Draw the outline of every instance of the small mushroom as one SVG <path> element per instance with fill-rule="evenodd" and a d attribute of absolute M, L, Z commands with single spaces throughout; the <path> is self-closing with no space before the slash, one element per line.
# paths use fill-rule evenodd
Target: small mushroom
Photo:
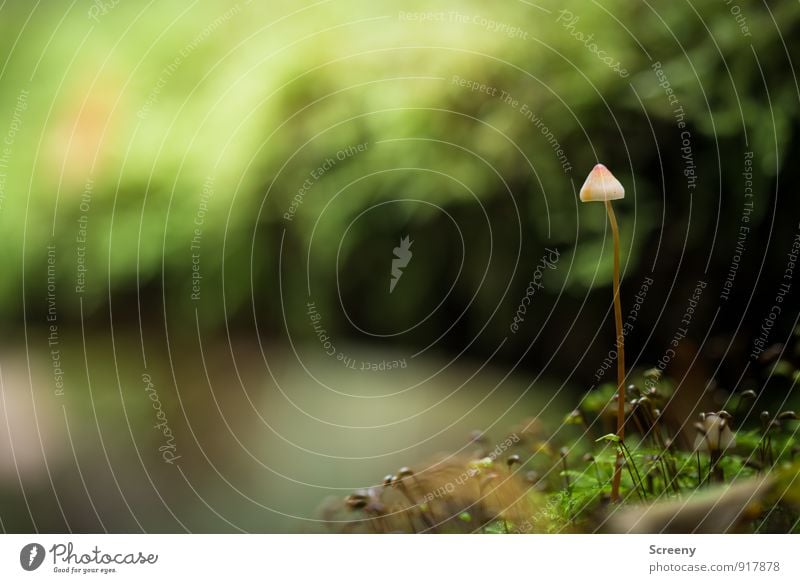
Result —
<path fill-rule="evenodd" d="M 580 191 L 580 198 L 582 202 L 607 201 L 615 200 L 624 198 L 625 191 L 623 186 L 603 164 L 596 164 L 589 174 Z"/>
<path fill-rule="evenodd" d="M 604 202 L 611 227 L 613 242 L 613 291 L 617 352 L 617 383 L 618 387 L 617 408 L 617 435 L 620 441 L 624 440 L 625 411 L 625 375 L 624 338 L 622 327 L 622 315 L 620 295 L 620 254 L 619 231 L 612 205 L 612 201 L 624 198 L 625 191 L 622 185 L 603 164 L 596 164 L 589 174 L 580 191 L 580 201 L 585 202 L 592 202 L 599 201 Z M 611 498 L 613 502 L 618 501 L 622 472 L 622 450 L 618 449 L 612 484 Z"/>

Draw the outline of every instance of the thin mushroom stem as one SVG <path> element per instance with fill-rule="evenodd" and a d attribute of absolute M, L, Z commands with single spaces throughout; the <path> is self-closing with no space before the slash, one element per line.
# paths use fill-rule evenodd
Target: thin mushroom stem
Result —
<path fill-rule="evenodd" d="M 606 200 L 605 204 L 611 227 L 613 238 L 613 289 L 617 352 L 617 371 L 618 393 L 617 418 L 617 434 L 621 443 L 624 439 L 625 411 L 625 387 L 624 382 L 625 376 L 624 341 L 622 329 L 622 314 L 620 296 L 620 253 L 619 232 L 616 218 L 610 200 Z M 616 503 L 619 499 L 619 493 L 622 471 L 622 450 L 618 448 L 612 485 L 611 499 Z"/>

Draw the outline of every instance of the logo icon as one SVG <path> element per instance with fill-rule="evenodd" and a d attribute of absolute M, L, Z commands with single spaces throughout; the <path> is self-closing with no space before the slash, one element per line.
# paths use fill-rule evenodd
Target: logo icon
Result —
<path fill-rule="evenodd" d="M 393 249 L 394 258 L 392 259 L 391 270 L 391 276 L 389 288 L 389 292 L 392 293 L 396 285 L 403 274 L 402 270 L 408 265 L 413 255 L 410 249 L 413 242 L 406 236 L 400 240 L 400 246 Z"/>
<path fill-rule="evenodd" d="M 33 571 L 40 567 L 45 558 L 45 550 L 43 546 L 37 543 L 29 543 L 23 547 L 20 553 L 20 563 L 23 569 L 27 571 Z"/>

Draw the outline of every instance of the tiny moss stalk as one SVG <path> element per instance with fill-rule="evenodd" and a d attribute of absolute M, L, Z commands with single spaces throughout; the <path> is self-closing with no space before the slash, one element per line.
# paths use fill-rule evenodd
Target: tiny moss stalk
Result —
<path fill-rule="evenodd" d="M 646 490 L 641 476 L 635 463 L 635 461 L 629 449 L 625 446 L 624 442 L 619 441 L 620 450 L 627 459 L 627 465 L 630 476 L 635 488 L 636 488 L 642 501 L 647 499 Z"/>
<path fill-rule="evenodd" d="M 625 411 L 625 392 L 624 387 L 625 375 L 624 338 L 622 330 L 622 315 L 620 295 L 620 254 L 619 231 L 615 215 L 610 200 L 606 200 L 605 204 L 611 227 L 613 238 L 613 253 L 614 257 L 613 274 L 613 289 L 617 352 L 617 370 L 618 392 L 617 419 L 617 434 L 621 443 L 624 439 Z M 613 502 L 618 502 L 622 470 L 622 451 L 618 448 L 612 485 L 611 497 Z"/>

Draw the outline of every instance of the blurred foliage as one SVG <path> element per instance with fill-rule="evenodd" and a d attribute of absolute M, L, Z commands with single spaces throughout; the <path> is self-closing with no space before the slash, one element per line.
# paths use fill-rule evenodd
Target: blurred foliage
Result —
<path fill-rule="evenodd" d="M 630 190 L 619 209 L 627 274 L 644 270 L 656 244 L 669 259 L 689 248 L 708 248 L 708 226 L 741 212 L 721 203 L 720 196 L 740 191 L 742 151 L 756 151 L 755 191 L 772 192 L 784 158 L 795 152 L 798 106 L 796 79 L 786 71 L 800 17 L 792 3 L 743 7 L 752 36 L 745 37 L 726 3 L 658 5 L 612 0 L 598 4 L 508 1 L 491 5 L 473 0 L 436 4 L 444 21 L 409 22 L 403 12 L 431 12 L 429 2 L 367 4 L 351 2 L 157 4 L 144 11 L 135 3 L 121 2 L 93 21 L 84 6 L 60 7 L 11 2 L 0 26 L 0 50 L 5 56 L 0 94 L 1 120 L 10 120 L 21 91 L 30 91 L 15 144 L 0 217 L 6 263 L 0 286 L 0 307 L 7 317 L 16 312 L 20 291 L 40 299 L 49 242 L 56 243 L 58 289 L 72 291 L 76 281 L 76 230 L 87 180 L 93 180 L 87 232 L 87 288 L 81 299 L 85 315 L 142 291 L 142 307 L 159 312 L 162 295 L 170 314 L 185 322 L 199 306 L 201 325 L 220 325 L 224 317 L 249 319 L 251 298 L 263 330 L 278 329 L 285 309 L 302 312 L 306 299 L 306 253 L 310 258 L 309 274 L 321 305 L 337 306 L 336 286 L 362 326 L 391 329 L 420 318 L 421 302 L 441 296 L 463 267 L 439 323 L 467 305 L 475 316 L 465 327 L 474 332 L 502 300 L 499 317 L 510 319 L 529 277 L 519 257 L 538 257 L 544 245 L 559 246 L 566 269 L 553 273 L 552 298 L 563 289 L 576 296 L 610 283 L 603 208 L 578 209 L 576 193 L 587 169 L 601 158 Z M 659 61 L 685 111 L 699 177 L 697 191 L 687 194 L 676 119 L 650 64 Z M 387 250 L 411 230 L 419 250 L 402 297 L 386 304 Z M 502 89 L 542 119 L 572 165 L 566 173 L 543 133 L 503 99 L 453 84 L 454 75 Z M 364 143 L 367 151 L 338 162 L 309 189 L 291 223 L 282 218 L 308 174 L 342 149 Z M 205 184 L 212 192 L 201 228 L 202 299 L 191 303 L 192 241 Z M 559 10 L 570 10 L 580 19 L 574 26 L 624 65 L 631 75 L 623 80 L 559 22 Z M 517 38 L 470 19 L 476 16 L 519 27 L 528 38 Z M 59 296 L 60 314 L 77 316 L 81 307 L 74 293 Z M 732 242 L 711 250 L 717 272 L 727 269 Z M 768 219 L 769 204 L 756 205 L 757 220 Z M 332 315 L 331 327 L 342 326 L 345 317 Z M 460 249 L 454 220 L 465 240 Z"/>

